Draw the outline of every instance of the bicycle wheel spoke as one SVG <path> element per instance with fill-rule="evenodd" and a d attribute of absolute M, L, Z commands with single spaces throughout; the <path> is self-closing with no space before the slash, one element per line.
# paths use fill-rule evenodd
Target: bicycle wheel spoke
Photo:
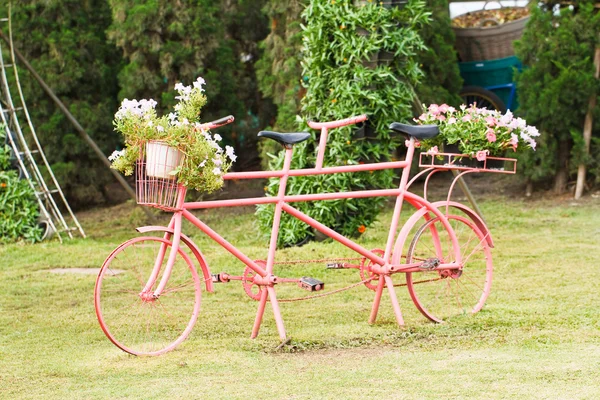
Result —
<path fill-rule="evenodd" d="M 194 286 L 194 281 L 190 279 L 189 281 L 173 287 L 166 289 L 162 292 L 161 296 L 163 296 L 166 294 L 168 294 L 181 291 L 183 289 L 194 289 L 193 284 Z"/>

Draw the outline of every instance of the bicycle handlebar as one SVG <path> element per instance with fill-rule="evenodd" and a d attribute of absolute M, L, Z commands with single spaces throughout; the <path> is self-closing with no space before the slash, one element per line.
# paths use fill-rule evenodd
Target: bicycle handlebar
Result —
<path fill-rule="evenodd" d="M 313 129 L 320 129 L 325 128 L 329 129 L 332 128 L 336 128 L 345 126 L 355 124 L 366 121 L 368 118 L 366 114 L 355 116 L 340 120 L 327 122 L 323 122 L 319 123 L 319 122 L 308 121 L 309 127 Z"/>
<path fill-rule="evenodd" d="M 220 127 L 231 123 L 234 122 L 234 116 L 230 115 L 210 122 L 208 122 L 200 125 L 200 129 L 212 129 Z"/>

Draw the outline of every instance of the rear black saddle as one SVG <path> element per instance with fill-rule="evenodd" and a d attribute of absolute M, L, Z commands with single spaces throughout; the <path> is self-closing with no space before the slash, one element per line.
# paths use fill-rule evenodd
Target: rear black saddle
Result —
<path fill-rule="evenodd" d="M 285 147 L 289 147 L 295 144 L 300 143 L 306 140 L 311 137 L 311 134 L 306 132 L 290 133 L 282 133 L 270 131 L 260 131 L 257 136 L 260 137 L 264 137 L 272 139 L 280 143 Z"/>
<path fill-rule="evenodd" d="M 436 125 L 410 125 L 397 122 L 390 123 L 389 129 L 399 133 L 403 133 L 418 139 L 429 139 L 433 138 L 439 134 L 439 127 Z"/>

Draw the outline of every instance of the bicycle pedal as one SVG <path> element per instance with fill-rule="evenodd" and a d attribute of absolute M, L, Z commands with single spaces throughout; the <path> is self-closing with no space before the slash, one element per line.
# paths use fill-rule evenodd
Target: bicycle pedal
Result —
<path fill-rule="evenodd" d="M 215 274 L 211 274 L 211 279 L 213 283 L 228 283 L 230 280 L 230 275 L 224 272 L 220 272 L 222 273 Z"/>
<path fill-rule="evenodd" d="M 309 277 L 302 277 L 298 283 L 299 287 L 300 287 L 305 290 L 310 291 L 318 291 L 323 289 L 324 287 L 324 282 L 321 281 L 317 279 Z"/>
<path fill-rule="evenodd" d="M 332 263 L 327 263 L 326 265 L 326 269 L 344 269 L 345 263 L 340 263 L 334 262 Z"/>

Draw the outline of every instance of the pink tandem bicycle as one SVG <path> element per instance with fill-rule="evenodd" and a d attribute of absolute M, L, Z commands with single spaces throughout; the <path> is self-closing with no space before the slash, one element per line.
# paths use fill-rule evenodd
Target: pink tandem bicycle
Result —
<path fill-rule="evenodd" d="M 322 291 L 324 283 L 312 277 L 289 278 L 274 275 L 280 218 L 284 211 L 358 254 L 356 259 L 334 260 L 327 267 L 357 269 L 361 280 L 355 286 L 363 284 L 375 293 L 368 322 L 375 323 L 383 293 L 387 291 L 398 326 L 405 325 L 391 277 L 404 273 L 410 297 L 420 312 L 431 321 L 440 322 L 456 314 L 475 313 L 481 310 L 490 292 L 493 269 L 490 249 L 494 246 L 488 228 L 478 214 L 463 204 L 450 200 L 457 179 L 465 174 L 481 172 L 516 173 L 516 160 L 490 157 L 479 166 L 467 167 L 460 164 L 461 155 L 448 153 L 420 154 L 419 165 L 425 169 L 409 180 L 416 142 L 439 134 L 437 126 L 415 126 L 392 122 L 389 129 L 408 136 L 405 160 L 340 166 L 323 166 L 329 130 L 366 121 L 367 117 L 362 115 L 332 122 L 309 122 L 310 128 L 320 131 L 315 167 L 305 169 L 290 169 L 294 145 L 310 138 L 310 133 L 282 133 L 262 131 L 258 136 L 275 140 L 285 147 L 284 169 L 277 171 L 232 172 L 224 175 L 225 180 L 280 178 L 278 196 L 213 201 L 185 202 L 186 188 L 171 177 L 162 178 L 148 175 L 144 154 L 139 157 L 136 173 L 138 203 L 174 213 L 168 226 L 147 226 L 136 229 L 143 234 L 160 234 L 133 238 L 119 245 L 104 261 L 95 284 L 95 309 L 102 330 L 114 344 L 125 352 L 136 355 L 160 355 L 173 349 L 187 338 L 199 316 L 202 289 L 212 293 L 214 283 L 240 281 L 247 295 L 259 303 L 251 334 L 252 339 L 258 335 L 267 303 L 271 306 L 280 340 L 288 340 L 276 293 L 277 285 L 292 283 L 310 291 Z M 389 196 L 395 199 L 388 236 L 380 247 L 369 249 L 325 226 L 292 206 L 296 202 Z M 266 204 L 275 204 L 273 224 L 266 260 L 253 260 L 195 216 L 191 210 Z M 398 188 L 297 195 L 285 193 L 288 177 L 380 170 L 402 169 Z M 240 277 L 225 273 L 211 274 L 206 258 L 195 243 L 182 232 L 182 219 L 187 220 L 247 266 Z M 457 169 L 446 200 L 434 202 L 427 201 L 427 187 L 433 173 Z M 404 201 L 416 209 L 401 228 L 399 222 Z M 425 177 L 422 197 L 407 191 L 416 180 Z M 234 121 L 232 116 L 202 125 L 201 129 L 212 129 Z M 507 168 L 495 169 L 487 166 L 493 160 L 505 161 Z"/>

